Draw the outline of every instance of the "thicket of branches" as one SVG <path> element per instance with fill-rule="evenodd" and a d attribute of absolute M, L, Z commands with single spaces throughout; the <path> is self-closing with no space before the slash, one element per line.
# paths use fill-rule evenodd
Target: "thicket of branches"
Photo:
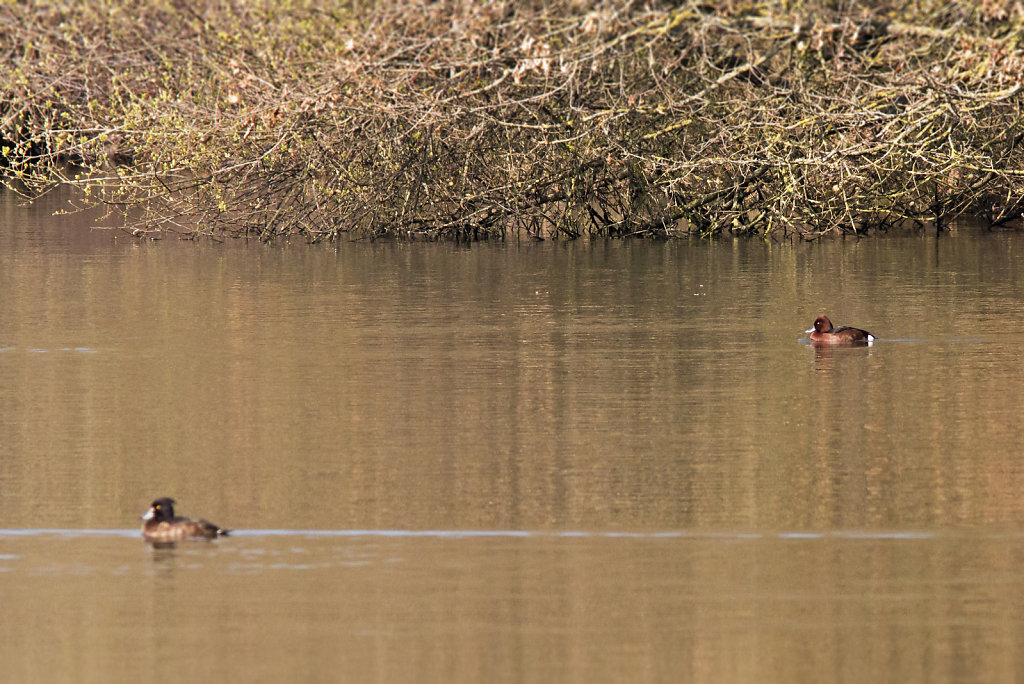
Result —
<path fill-rule="evenodd" d="M 466 238 L 505 236 L 522 231 L 545 236 L 669 236 L 683 234 L 815 235 L 947 221 L 968 212 L 996 224 L 1019 219 L 1024 208 L 1024 2 L 912 1 L 867 3 L 838 0 L 752 2 L 475 1 L 335 3 L 312 0 L 207 3 L 200 0 L 0 2 L 0 143 L 5 181 L 30 197 L 62 182 L 81 185 L 83 201 L 104 204 L 134 232 L 256 236 Z"/>

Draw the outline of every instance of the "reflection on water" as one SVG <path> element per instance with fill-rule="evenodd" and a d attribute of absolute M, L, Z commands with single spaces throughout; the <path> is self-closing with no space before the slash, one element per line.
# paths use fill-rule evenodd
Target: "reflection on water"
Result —
<path fill-rule="evenodd" d="M 153 549 L 128 534 L 0 534 L 0 594 L 7 618 L 0 629 L 0 650 L 11 681 L 139 681 L 157 674 L 170 680 L 232 676 L 244 681 L 271 681 L 299 677 L 305 681 L 335 681 L 340 672 L 353 681 L 634 681 L 638 676 L 651 681 L 930 681 L 957 678 L 966 661 L 987 680 L 1012 681 L 1022 664 L 1013 645 L 1019 640 L 1024 534 L 897 532 L 606 534 L 602 533 L 263 531 L 215 541 L 184 543 L 173 549 Z M 43 648 L 26 643 L 24 634 L 61 634 Z"/>
<path fill-rule="evenodd" d="M 329 247 L 139 241 L 50 220 L 43 208 L 21 209 L 0 195 L 0 578 L 5 615 L 0 658 L 11 681 L 137 681 L 143 679 L 278 681 L 679 681 L 964 680 L 981 671 L 1007 681 L 1018 671 L 1024 471 L 1020 457 L 1024 335 L 1004 322 L 1024 317 L 1024 239 L 1009 232 L 782 245 L 751 242 L 596 243 L 456 246 L 347 243 Z M 141 541 L 137 513 L 160 495 L 240 532 L 225 539 L 154 550 Z M 871 348 L 811 348 L 803 331 L 822 312 L 865 326 L 880 338 Z"/>
<path fill-rule="evenodd" d="M 58 352 L 90 353 L 95 353 L 96 350 L 85 347 L 78 347 L 74 348 L 66 347 L 54 350 L 35 348 L 23 350 L 30 353 L 45 353 L 53 351 Z M 10 352 L 17 351 L 15 347 L 0 347 L 0 352 Z"/>

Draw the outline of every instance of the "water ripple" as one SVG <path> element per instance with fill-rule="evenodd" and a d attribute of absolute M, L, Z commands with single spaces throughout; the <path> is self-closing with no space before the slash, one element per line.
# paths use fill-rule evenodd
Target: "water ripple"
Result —
<path fill-rule="evenodd" d="M 345 530 L 268 529 L 233 530 L 228 537 L 367 537 L 456 539 L 465 538 L 562 538 L 684 539 L 740 541 L 777 539 L 794 540 L 850 539 L 855 540 L 910 540 L 933 539 L 948 535 L 943 532 L 911 530 L 838 530 L 818 532 L 793 531 L 761 532 L 674 530 L 647 532 L 566 530 L 562 531 L 526 530 L 414 530 L 408 529 L 386 530 L 355 529 Z M 71 538 L 89 536 L 140 537 L 139 530 L 133 529 L 0 529 L 0 536 L 27 536 L 54 535 Z M 1010 536 L 1023 537 L 1024 532 Z"/>

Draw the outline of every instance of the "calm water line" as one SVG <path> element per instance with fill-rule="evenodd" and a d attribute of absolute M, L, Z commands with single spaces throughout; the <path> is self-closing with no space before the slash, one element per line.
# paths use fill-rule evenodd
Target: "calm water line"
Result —
<path fill-rule="evenodd" d="M 1013 681 L 1024 668 L 1024 567 L 1023 332 L 1005 322 L 1024 319 L 1024 237 L 960 227 L 943 237 L 924 234 L 777 246 L 747 241 L 498 245 L 344 244 L 329 246 L 146 242 L 91 228 L 78 217 L 52 218 L 53 205 L 26 208 L 0 195 L 0 596 L 7 618 L 0 626 L 0 679 L 11 681 L 243 680 L 513 682 L 542 681 Z M 182 513 L 239 529 L 231 538 L 155 550 L 139 539 L 138 517 L 156 496 L 174 496 Z M 803 332 L 819 313 L 878 335 L 871 349 L 812 349 Z"/>

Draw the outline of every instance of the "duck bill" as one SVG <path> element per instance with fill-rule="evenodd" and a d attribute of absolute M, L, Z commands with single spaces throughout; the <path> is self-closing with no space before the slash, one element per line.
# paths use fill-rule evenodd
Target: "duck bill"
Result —
<path fill-rule="evenodd" d="M 152 519 L 155 515 L 153 508 L 150 508 L 146 513 L 139 517 L 143 520 L 148 520 Z"/>
<path fill-rule="evenodd" d="M 813 327 L 804 331 L 806 332 L 804 333 L 810 333 L 814 332 L 814 328 Z"/>

